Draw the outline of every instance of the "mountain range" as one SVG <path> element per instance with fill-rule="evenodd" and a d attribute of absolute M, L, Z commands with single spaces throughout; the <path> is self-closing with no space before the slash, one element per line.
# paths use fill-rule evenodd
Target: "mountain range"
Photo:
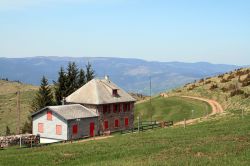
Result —
<path fill-rule="evenodd" d="M 105 75 L 109 75 L 110 79 L 124 89 L 128 91 L 145 94 L 149 94 L 150 90 L 150 79 L 151 77 L 152 93 L 154 94 L 171 89 L 204 77 L 209 77 L 230 71 L 241 67 L 241 66 L 221 64 L 213 64 L 205 62 L 190 63 L 176 62 L 168 62 L 148 61 L 139 59 L 125 58 L 97 57 L 38 57 L 16 58 L 8 58 L 0 57 L 0 78 L 7 78 L 10 80 L 18 80 L 24 83 L 39 85 L 41 77 L 45 75 L 51 83 L 55 80 L 57 80 L 58 72 L 61 66 L 66 68 L 69 61 L 77 63 L 78 67 L 85 68 L 85 65 L 89 62 L 91 63 L 96 73 L 96 77 L 104 77 Z"/>

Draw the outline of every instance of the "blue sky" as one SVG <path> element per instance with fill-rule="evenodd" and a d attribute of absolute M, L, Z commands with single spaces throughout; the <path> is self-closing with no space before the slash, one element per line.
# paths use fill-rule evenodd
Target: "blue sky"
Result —
<path fill-rule="evenodd" d="M 214 63 L 241 64 L 250 64 L 250 1 L 246 0 L 134 0 L 23 0 L 0 0 L 0 57 L 18 57 L 41 56 L 70 56 L 79 57 L 83 56 L 94 57 L 99 56 L 137 58 L 160 61 L 178 61 L 191 62 L 206 61 Z"/>

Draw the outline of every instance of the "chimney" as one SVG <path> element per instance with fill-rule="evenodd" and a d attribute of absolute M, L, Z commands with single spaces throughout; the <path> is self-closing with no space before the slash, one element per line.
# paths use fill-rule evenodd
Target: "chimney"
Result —
<path fill-rule="evenodd" d="M 63 97 L 62 101 L 62 105 L 65 105 L 65 97 Z"/>
<path fill-rule="evenodd" d="M 105 80 L 109 82 L 110 80 L 108 75 L 105 75 Z"/>

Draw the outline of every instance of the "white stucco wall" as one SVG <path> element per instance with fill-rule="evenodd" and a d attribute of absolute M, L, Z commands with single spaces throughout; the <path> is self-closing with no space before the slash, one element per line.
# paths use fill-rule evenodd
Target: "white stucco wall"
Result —
<path fill-rule="evenodd" d="M 67 126 L 67 121 L 63 119 L 57 115 L 53 112 L 52 113 L 52 120 L 47 120 L 47 111 L 49 110 L 45 110 L 33 117 L 33 120 L 32 133 L 35 135 L 39 134 L 41 138 L 44 138 L 53 140 L 55 142 L 56 140 L 60 141 L 63 140 L 67 140 L 68 127 Z M 62 127 L 62 133 L 61 135 L 57 135 L 56 132 L 56 125 L 61 125 Z M 38 123 L 43 123 L 43 133 L 38 132 Z"/>

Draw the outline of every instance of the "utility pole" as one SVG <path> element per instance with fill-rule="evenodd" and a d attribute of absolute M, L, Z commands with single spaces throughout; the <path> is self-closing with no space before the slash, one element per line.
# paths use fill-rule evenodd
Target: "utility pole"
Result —
<path fill-rule="evenodd" d="M 151 81 L 151 75 L 150 77 L 150 105 L 151 119 L 151 125 L 152 123 L 152 118 L 153 114 L 152 109 L 152 103 L 151 98 L 152 100 L 151 93 L 151 88 L 152 90 Z"/>
<path fill-rule="evenodd" d="M 20 134 L 20 91 L 17 91 L 16 95 L 17 93 L 17 121 L 16 134 Z"/>

